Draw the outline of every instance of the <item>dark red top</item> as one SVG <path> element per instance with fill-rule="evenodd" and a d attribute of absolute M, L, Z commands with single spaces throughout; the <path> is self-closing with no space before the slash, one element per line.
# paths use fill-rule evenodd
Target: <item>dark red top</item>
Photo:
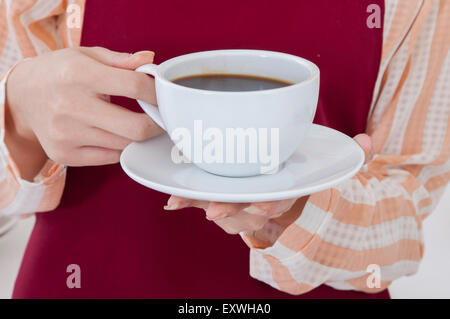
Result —
<path fill-rule="evenodd" d="M 127 177 L 118 165 L 99 167 L 69 168 L 65 190 L 60 206 L 53 212 L 37 214 L 35 227 L 30 239 L 16 283 L 14 298 L 80 297 L 195 298 L 387 298 L 388 292 L 372 295 L 348 291 L 338 291 L 324 285 L 302 296 L 291 296 L 249 277 L 249 249 L 238 236 L 230 236 L 213 223 L 206 220 L 203 211 L 188 209 L 178 212 L 165 213 L 162 208 L 169 196 L 139 185 Z M 366 26 L 367 6 L 375 2 L 384 9 L 383 0 L 346 0 L 334 1 L 326 0 L 266 1 L 262 0 L 194 1 L 137 1 L 110 0 L 107 5 L 102 1 L 87 1 L 82 40 L 83 46 L 102 46 L 116 51 L 133 52 L 141 50 L 155 50 L 157 63 L 179 55 L 202 50 L 247 48 L 280 51 L 300 56 L 315 62 L 321 70 L 321 84 L 318 110 L 315 122 L 332 127 L 352 136 L 365 130 L 367 116 L 380 61 L 382 29 L 370 29 Z M 69 264 L 78 264 L 81 268 L 81 289 L 69 289 L 66 285 L 66 269 Z M 115 98 L 114 102 L 134 110 L 140 110 L 136 102 L 125 98 Z"/>

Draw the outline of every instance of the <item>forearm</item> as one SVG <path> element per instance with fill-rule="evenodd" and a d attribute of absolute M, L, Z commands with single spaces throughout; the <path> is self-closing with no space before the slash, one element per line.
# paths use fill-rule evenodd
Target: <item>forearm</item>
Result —
<path fill-rule="evenodd" d="M 329 190 L 311 195 L 299 218 L 285 229 L 274 244 L 264 249 L 252 248 L 251 272 L 252 276 L 288 293 L 297 294 L 306 292 L 322 284 L 328 284 L 339 289 L 354 289 L 369 292 L 377 292 L 387 287 L 393 279 L 416 272 L 423 253 L 422 227 L 418 202 L 423 195 L 420 190 L 410 195 L 403 187 L 401 183 L 407 178 L 405 174 L 392 175 L 381 181 L 374 176 L 358 174 L 355 178 Z M 368 267 L 374 263 L 381 271 L 380 286 L 376 287 L 367 286 Z"/>

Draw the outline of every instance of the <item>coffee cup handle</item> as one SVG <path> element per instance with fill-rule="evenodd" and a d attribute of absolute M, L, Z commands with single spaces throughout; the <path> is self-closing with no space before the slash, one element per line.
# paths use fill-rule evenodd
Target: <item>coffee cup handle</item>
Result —
<path fill-rule="evenodd" d="M 138 103 L 145 112 L 148 115 L 152 118 L 155 123 L 159 125 L 162 129 L 167 130 L 163 122 L 161 115 L 157 106 L 148 103 L 141 100 L 137 100 Z M 148 74 L 154 76 L 156 80 L 157 74 L 157 65 L 155 64 L 147 64 L 139 67 L 134 71 L 139 72 L 140 72 Z"/>

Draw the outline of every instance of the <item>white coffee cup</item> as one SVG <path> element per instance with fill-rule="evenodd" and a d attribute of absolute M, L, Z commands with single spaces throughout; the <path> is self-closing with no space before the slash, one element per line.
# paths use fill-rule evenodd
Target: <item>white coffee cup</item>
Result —
<path fill-rule="evenodd" d="M 312 123 L 317 105 L 319 89 L 319 68 L 308 60 L 289 54 L 258 50 L 218 50 L 194 53 L 176 57 L 157 65 L 153 64 L 143 65 L 135 70 L 154 76 L 158 107 L 139 100 L 138 102 L 145 112 L 161 127 L 166 130 L 174 143 L 185 146 L 181 151 L 186 158 L 205 171 L 223 176 L 242 177 L 276 172 L 278 166 L 288 159 L 302 143 Z M 198 89 L 181 86 L 170 81 L 183 77 L 203 74 L 236 74 L 271 78 L 294 83 L 288 86 L 269 90 L 229 92 Z M 233 145 L 231 136 L 233 131 L 246 134 L 247 145 L 243 152 L 242 140 L 235 140 Z M 180 136 L 182 132 L 190 134 L 191 144 L 180 143 Z M 253 153 L 255 149 L 253 132 L 257 132 L 258 146 L 256 160 Z M 220 133 L 223 137 L 222 150 L 219 142 L 212 142 L 213 138 L 220 139 Z M 261 144 L 266 134 L 266 148 Z M 272 156 L 263 156 L 263 149 Z M 278 158 L 276 163 L 271 162 L 276 154 Z M 216 147 L 213 153 L 207 153 L 212 149 L 211 145 Z"/>

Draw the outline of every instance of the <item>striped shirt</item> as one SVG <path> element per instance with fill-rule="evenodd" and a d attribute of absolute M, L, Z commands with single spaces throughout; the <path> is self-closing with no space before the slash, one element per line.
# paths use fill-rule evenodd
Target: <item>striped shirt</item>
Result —
<path fill-rule="evenodd" d="M 386 288 L 392 280 L 416 272 L 423 254 L 422 221 L 435 207 L 450 177 L 450 136 L 449 121 L 450 99 L 450 0 L 386 0 L 382 58 L 368 120 L 367 132 L 373 139 L 375 155 L 372 161 L 364 166 L 357 175 L 333 188 L 311 195 L 300 216 L 295 220 L 273 219 L 255 236 L 244 235 L 243 240 L 251 247 L 250 275 L 283 291 L 294 294 L 304 293 L 324 283 L 338 289 L 350 289 L 371 292 L 376 292 Z M 0 215 L 16 215 L 53 210 L 58 205 L 64 186 L 66 171 L 62 165 L 49 160 L 32 182 L 22 179 L 4 141 L 5 129 L 5 85 L 9 71 L 18 61 L 53 50 L 80 45 L 84 0 L 0 0 L 0 74 L 5 74 L 0 83 Z M 381 286 L 372 288 L 367 285 L 368 265 L 379 265 L 381 272 Z M 80 20 L 80 28 L 76 22 L 78 13 Z"/>

